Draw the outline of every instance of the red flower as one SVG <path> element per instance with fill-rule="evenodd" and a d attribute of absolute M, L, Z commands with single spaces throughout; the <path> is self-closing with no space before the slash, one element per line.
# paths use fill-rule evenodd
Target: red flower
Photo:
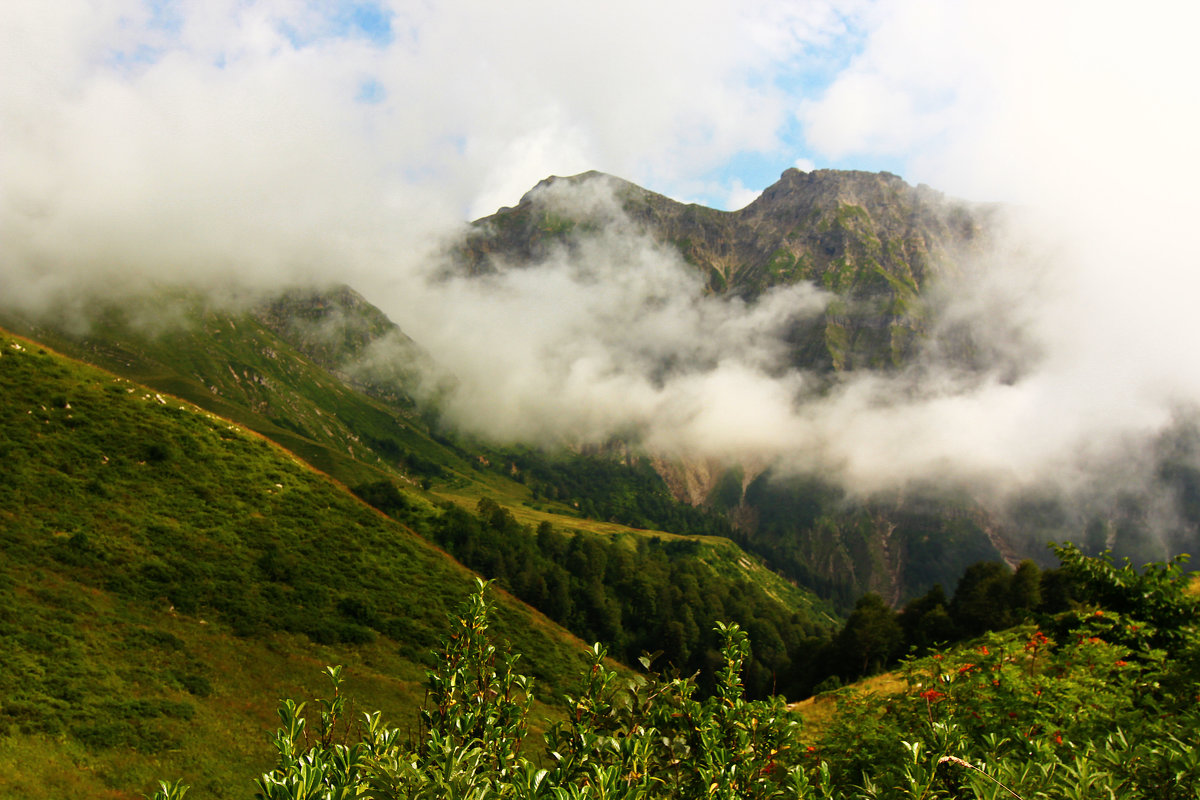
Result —
<path fill-rule="evenodd" d="M 1063 739 L 1060 731 L 1056 731 L 1054 738 L 1056 745 L 1063 745 Z"/>
<path fill-rule="evenodd" d="M 1127 665 L 1128 661 L 1127 663 L 1125 660 L 1118 660 L 1115 662 L 1115 666 L 1120 667 L 1128 666 Z"/>
<path fill-rule="evenodd" d="M 934 689 L 930 689 L 920 693 L 917 695 L 928 702 L 935 702 L 947 696 L 943 693 Z"/>
<path fill-rule="evenodd" d="M 979 651 L 982 655 L 986 655 L 985 656 L 990 654 L 988 649 L 986 645 L 982 646 L 981 646 Z"/>
<path fill-rule="evenodd" d="M 975 667 L 975 663 L 968 663 L 961 666 L 958 670 L 960 674 L 965 673 L 969 671 Z"/>
<path fill-rule="evenodd" d="M 1034 632 L 1030 639 L 1026 644 L 1024 649 L 1027 651 L 1046 645 L 1048 641 L 1047 637 L 1039 630 Z"/>

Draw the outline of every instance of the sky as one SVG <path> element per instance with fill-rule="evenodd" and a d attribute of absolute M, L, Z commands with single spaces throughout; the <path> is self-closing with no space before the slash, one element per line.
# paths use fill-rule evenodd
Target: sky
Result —
<path fill-rule="evenodd" d="M 948 0 L 797 0 L 757 2 L 615 2 L 583 6 L 538 0 L 512 2 L 301 2 L 297 0 L 65 0 L 51 4 L 15 0 L 0 23 L 3 66 L 0 91 L 6 205 L 43 206 L 57 202 L 103 228 L 99 197 L 191 195 L 198 204 L 238 194 L 262 216 L 331 215 L 347 226 L 366 213 L 349 202 L 416 207 L 452 218 L 475 218 L 514 202 L 541 178 L 599 168 L 670 196 L 722 208 L 743 206 L 789 166 L 883 170 L 971 199 L 1031 200 L 1030 177 L 1058 158 L 1063 177 L 1155 163 L 1182 147 L 1196 100 L 1187 35 L 1200 14 L 1186 4 L 1161 0 L 1132 9 L 1118 2 L 952 2 Z M 299 191 L 322 195 L 296 202 Z"/>
<path fill-rule="evenodd" d="M 319 3 L 296 0 L 13 0 L 0 18 L 0 300 L 37 310 L 82 314 L 93 294 L 149 284 L 276 286 L 303 281 L 346 280 L 378 304 L 461 379 L 464 419 L 558 420 L 557 434 L 583 429 L 598 437 L 637 426 L 665 447 L 708 436 L 722 453 L 749 446 L 826 456 L 849 480 L 880 487 L 902 474 L 979 470 L 992 475 L 1060 470 L 1076 453 L 1161 429 L 1179 406 L 1200 399 L 1200 360 L 1195 319 L 1200 273 L 1194 236 L 1200 180 L 1200 68 L 1193 40 L 1200 6 L 1171 1 L 802 0 L 566 3 L 549 0 Z M 425 280 L 441 242 L 468 221 L 514 203 L 543 177 L 600 169 L 677 199 L 731 210 L 744 206 L 789 167 L 885 170 L 969 201 L 1004 201 L 1034 221 L 1024 245 L 992 257 L 976 286 L 961 288 L 960 312 L 1016 318 L 1043 357 L 1020 383 L 931 389 L 907 403 L 880 402 L 897 387 L 853 380 L 822 405 L 795 411 L 796 374 L 779 379 L 770 354 L 735 343 L 735 332 L 774 331 L 788 313 L 807 313 L 820 298 L 799 288 L 754 308 L 714 303 L 671 255 L 632 235 L 597 245 L 591 265 L 552 263 L 495 285 L 436 285 Z M 713 367 L 665 387 L 631 366 L 632 339 L 656 338 Z M 669 290 L 678 293 L 673 315 L 634 313 Z M 480 405 L 500 380 L 509 410 L 490 414 Z M 628 331 L 625 339 L 581 324 L 582 315 Z M 629 264 L 642 265 L 639 281 L 627 281 Z"/>

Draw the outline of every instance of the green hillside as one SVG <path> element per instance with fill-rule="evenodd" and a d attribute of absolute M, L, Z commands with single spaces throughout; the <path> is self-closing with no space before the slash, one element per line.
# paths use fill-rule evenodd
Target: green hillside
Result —
<path fill-rule="evenodd" d="M 37 750 L 43 762 L 22 785 L 49 787 L 59 778 L 127 791 L 147 785 L 157 763 L 182 776 L 201 770 L 215 796 L 226 796 L 224 778 L 261 761 L 263 751 L 220 732 L 257 730 L 275 698 L 309 685 L 317 662 L 346 663 L 351 681 L 365 686 L 364 701 L 409 719 L 422 695 L 417 687 L 447 615 L 469 592 L 471 574 L 429 542 L 469 534 L 476 555 L 499 545 L 498 533 L 454 506 L 475 509 L 482 499 L 505 504 L 517 553 L 539 541 L 532 528 L 550 527 L 556 538 L 593 542 L 581 550 L 610 562 L 600 582 L 586 582 L 587 559 L 565 563 L 578 613 L 555 619 L 592 638 L 608 639 L 628 664 L 644 650 L 663 649 L 657 636 L 686 594 L 663 601 L 669 575 L 688 575 L 685 590 L 705 599 L 686 613 L 673 656 L 702 667 L 715 657 L 712 621 L 731 616 L 766 634 L 751 661 L 759 692 L 805 679 L 799 662 L 809 641 L 834 623 L 821 604 L 721 537 L 684 536 L 581 517 L 570 499 L 535 498 L 503 453 L 456 443 L 431 431 L 407 403 L 356 386 L 320 366 L 252 314 L 220 313 L 181 301 L 182 325 L 146 330 L 130 320 L 136 309 L 108 309 L 86 336 L 25 326 L 46 340 L 126 373 L 121 377 L 61 358 L 35 342 L 7 334 L 0 349 L 3 477 L 4 683 L 0 691 L 0 758 L 15 763 Z M 557 695 L 577 643 L 552 621 L 508 600 L 500 604 L 497 630 L 527 656 L 523 668 Z M 459 554 L 467 563 L 533 603 L 540 600 L 513 576 Z M 605 629 L 581 610 L 602 601 L 619 622 Z M 375 510 L 312 467 L 316 465 L 379 506 Z M 534 549 L 527 563 L 558 569 Z M 173 390 L 209 407 L 204 410 L 168 392 Z M 229 766 L 214 768 L 207 753 Z"/>
<path fill-rule="evenodd" d="M 98 304 L 90 319 L 84 320 L 82 332 L 65 323 L 33 323 L 18 316 L 5 319 L 8 327 L 74 357 L 102 367 L 134 381 L 188 400 L 266 436 L 348 485 L 381 478 L 381 474 L 418 481 L 423 477 L 470 470 L 466 454 L 433 439 L 416 418 L 411 401 L 404 397 L 391 404 L 366 395 L 319 363 L 355 352 L 351 346 L 317 348 L 298 326 L 280 322 L 280 332 L 293 334 L 291 342 L 269 325 L 280 317 L 279 302 L 236 312 L 213 308 L 200 293 L 151 292 L 117 304 Z M 310 356 L 292 342 L 309 346 Z M 156 315 L 151 322 L 145 318 L 152 308 Z"/>
<path fill-rule="evenodd" d="M 504 506 L 518 522 L 534 528 L 546 522 L 564 534 L 589 533 L 669 538 L 673 535 L 730 535 L 729 525 L 718 517 L 675 500 L 653 469 L 565 452 L 549 457 L 524 448 L 502 449 L 463 439 L 436 426 L 436 407 L 417 408 L 412 399 L 416 379 L 404 361 L 424 357 L 393 323 L 351 289 L 338 287 L 320 291 L 294 291 L 244 305 L 241 311 L 214 309 L 200 294 L 153 292 L 118 305 L 98 306 L 83 333 L 64 325 L 13 319 L 22 332 L 80 359 L 95 363 L 130 379 L 176 395 L 255 430 L 379 505 L 381 497 L 395 497 L 381 505 L 408 525 L 426 536 L 448 502 L 473 511 L 483 498 Z M 828 623 L 828 611 L 812 594 L 797 588 L 723 538 L 699 557 L 706 581 L 743 581 L 762 588 L 779 617 L 801 612 L 804 626 Z M 384 344 L 390 357 L 383 368 L 364 369 L 360 359 L 372 346 Z M 673 551 L 672 558 L 698 559 L 693 551 Z"/>
<path fill-rule="evenodd" d="M 227 420 L 109 373 L 62 358 L 23 338 L 0 334 L 0 550 L 0 766 L 0 796 L 134 796 L 165 770 L 207 786 L 213 796 L 238 796 L 224 776 L 260 769 L 268 755 L 262 736 L 239 735 L 262 728 L 278 696 L 313 682 L 318 664 L 342 661 L 370 700 L 408 719 L 421 698 L 420 684 L 430 649 L 445 630 L 447 617 L 471 591 L 473 575 L 403 526 L 385 517 L 281 448 Z M 524 668 L 553 688 L 573 669 L 580 643 L 524 606 L 502 596 L 497 621 L 501 634 L 529 653 Z"/>

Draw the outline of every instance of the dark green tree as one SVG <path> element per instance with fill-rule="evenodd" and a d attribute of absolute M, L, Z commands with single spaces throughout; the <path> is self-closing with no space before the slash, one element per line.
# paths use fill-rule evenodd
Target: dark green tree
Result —
<path fill-rule="evenodd" d="M 952 618 L 964 636 L 977 636 L 989 630 L 1001 629 L 1011 625 L 1012 616 L 1010 602 L 1011 571 L 1004 563 L 988 561 L 975 563 L 968 567 L 959 581 L 949 609 Z"/>
<path fill-rule="evenodd" d="M 884 667 L 899 655 L 903 642 L 903 632 L 897 615 L 878 594 L 870 593 L 860 598 L 835 642 L 839 665 L 835 671 L 847 680 L 867 675 Z"/>
<path fill-rule="evenodd" d="M 1009 595 L 1009 602 L 1014 616 L 1024 616 L 1038 609 L 1041 604 L 1041 570 L 1034 561 L 1028 559 L 1021 561 L 1011 579 Z"/>

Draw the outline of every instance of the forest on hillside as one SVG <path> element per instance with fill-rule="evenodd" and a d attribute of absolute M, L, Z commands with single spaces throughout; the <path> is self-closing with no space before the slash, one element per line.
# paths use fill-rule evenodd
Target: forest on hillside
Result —
<path fill-rule="evenodd" d="M 651 653 L 660 665 L 697 678 L 697 688 L 703 696 L 715 691 L 715 674 L 721 661 L 720 640 L 713 627 L 719 622 L 734 623 L 749 634 L 751 643 L 741 674 L 747 696 L 758 699 L 776 695 L 797 699 L 868 676 L 894 665 L 900 659 L 1031 620 L 1045 620 L 1079 602 L 1077 582 L 1061 568 L 1044 570 L 1028 559 L 1014 570 L 998 560 L 970 564 L 949 593 L 939 583 L 896 610 L 875 593 L 860 596 L 841 625 L 784 606 L 751 580 L 719 574 L 701 559 L 701 541 L 679 537 L 617 537 L 557 530 L 547 521 L 534 528 L 520 523 L 510 511 L 488 498 L 480 499 L 474 513 L 448 503 L 431 522 L 408 514 L 403 498 L 386 484 L 359 488 L 360 495 L 406 520 L 461 562 L 539 610 L 586 641 L 602 643 L 620 662 L 632 665 Z"/>

